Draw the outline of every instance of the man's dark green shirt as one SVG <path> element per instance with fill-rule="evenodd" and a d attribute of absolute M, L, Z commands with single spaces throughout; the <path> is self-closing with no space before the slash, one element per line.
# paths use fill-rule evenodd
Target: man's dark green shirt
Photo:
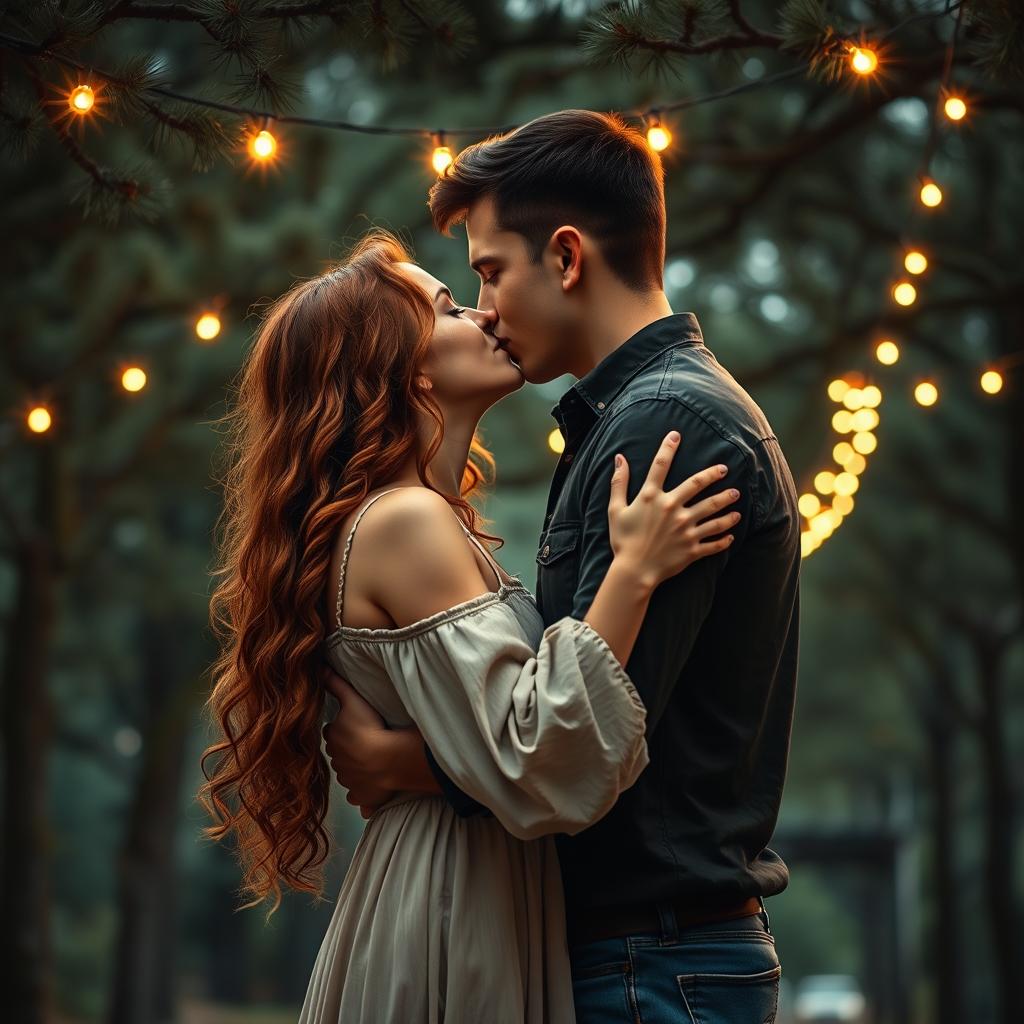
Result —
<path fill-rule="evenodd" d="M 730 549 L 698 561 L 657 587 L 626 669 L 647 708 L 648 767 L 603 819 L 576 835 L 557 838 L 570 922 L 575 910 L 646 906 L 673 899 L 695 907 L 728 906 L 754 894 L 766 897 L 784 890 L 789 876 L 784 862 L 768 847 L 781 802 L 792 725 L 798 658 L 800 523 L 794 480 L 777 439 L 762 411 L 704 344 L 696 317 L 686 312 L 665 317 L 643 328 L 567 391 L 553 411 L 566 443 L 554 474 L 537 555 L 537 601 L 546 626 L 567 615 L 583 619 L 611 563 L 607 509 L 615 453 L 625 454 L 630 466 L 629 501 L 635 496 L 666 433 L 678 429 L 682 440 L 665 485 L 668 490 L 699 470 L 724 462 L 729 474 L 696 500 L 733 486 L 741 492 L 733 508 L 742 514 Z M 484 810 L 446 778 L 431 756 L 431 763 L 453 807 L 464 816 Z"/>

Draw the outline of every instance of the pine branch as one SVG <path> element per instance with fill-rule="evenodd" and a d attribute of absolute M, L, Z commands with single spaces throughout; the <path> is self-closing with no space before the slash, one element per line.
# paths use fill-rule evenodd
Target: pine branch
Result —
<path fill-rule="evenodd" d="M 1019 5 L 1009 0 L 975 0 L 964 9 L 971 29 L 970 50 L 978 67 L 995 80 L 1007 84 L 1024 80 L 1024 20 Z"/>
<path fill-rule="evenodd" d="M 598 13 L 581 36 L 584 52 L 595 62 L 619 63 L 629 67 L 639 57 L 644 70 L 651 67 L 663 71 L 673 59 L 683 56 L 701 55 L 755 47 L 779 49 L 783 42 L 782 37 L 757 30 L 743 16 L 737 3 L 730 3 L 728 11 L 714 0 L 685 0 L 681 3 L 658 0 L 649 3 L 627 0 Z M 723 25 L 727 14 L 739 30 L 729 32 Z M 699 28 L 704 38 L 694 39 Z"/>

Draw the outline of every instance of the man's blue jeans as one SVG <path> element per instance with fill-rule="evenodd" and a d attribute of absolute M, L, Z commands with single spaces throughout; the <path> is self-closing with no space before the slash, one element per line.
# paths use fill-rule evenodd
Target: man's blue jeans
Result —
<path fill-rule="evenodd" d="M 762 904 L 762 912 L 751 916 L 678 929 L 671 909 L 661 913 L 661 932 L 598 941 L 570 948 L 577 1024 L 772 1024 L 776 1017 L 781 970 L 768 918 Z"/>

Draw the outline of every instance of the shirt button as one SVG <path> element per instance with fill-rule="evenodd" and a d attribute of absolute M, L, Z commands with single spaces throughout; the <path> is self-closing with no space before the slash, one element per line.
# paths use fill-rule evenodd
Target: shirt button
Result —
<path fill-rule="evenodd" d="M 603 402 L 597 402 L 597 408 L 602 411 L 605 407 L 605 403 Z"/>
<path fill-rule="evenodd" d="M 568 463 L 572 461 L 574 457 L 572 453 L 570 453 L 565 456 L 564 462 Z"/>
<path fill-rule="evenodd" d="M 545 545 L 542 551 L 542 556 L 547 557 L 550 552 L 550 545 Z"/>

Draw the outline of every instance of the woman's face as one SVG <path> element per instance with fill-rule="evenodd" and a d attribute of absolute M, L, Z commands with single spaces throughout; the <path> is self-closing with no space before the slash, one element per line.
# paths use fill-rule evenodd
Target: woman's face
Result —
<path fill-rule="evenodd" d="M 400 267 L 426 292 L 435 312 L 435 328 L 421 372 L 430 382 L 432 395 L 444 406 L 453 407 L 461 406 L 482 411 L 502 397 L 520 388 L 524 382 L 523 375 L 490 333 L 496 318 L 492 312 L 457 306 L 447 286 L 419 267 L 404 262 Z"/>

